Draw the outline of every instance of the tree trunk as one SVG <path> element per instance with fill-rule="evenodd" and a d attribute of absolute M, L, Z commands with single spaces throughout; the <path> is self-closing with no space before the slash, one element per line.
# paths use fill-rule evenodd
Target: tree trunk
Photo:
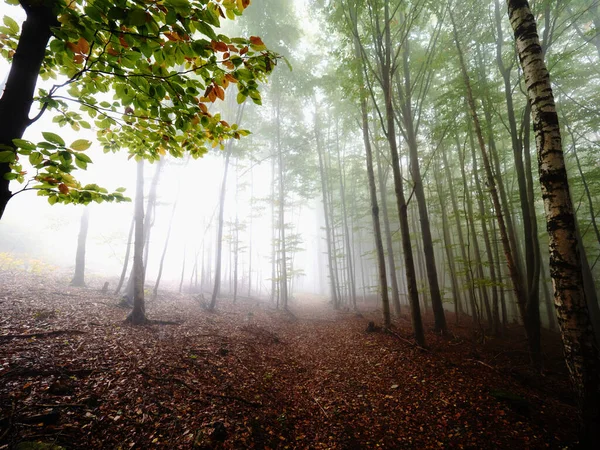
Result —
<path fill-rule="evenodd" d="M 387 189 L 385 179 L 383 172 L 379 151 L 376 147 L 376 156 L 378 172 L 379 189 L 381 198 L 381 210 L 383 218 L 385 236 L 386 242 L 387 258 L 392 294 L 392 303 L 396 316 L 400 316 L 401 308 L 399 297 L 399 292 L 393 246 L 392 236 L 390 227 L 388 210 L 387 205 Z"/>
<path fill-rule="evenodd" d="M 350 238 L 350 231 L 348 225 L 348 221 L 345 195 L 345 179 L 344 172 L 341 161 L 339 145 L 339 136 L 336 122 L 336 140 L 337 158 L 339 174 L 340 178 L 339 182 L 340 186 L 340 194 L 342 209 L 342 223 L 344 230 L 346 265 L 349 298 L 349 300 L 352 304 L 353 309 L 356 310 L 356 292 L 354 276 L 354 271 L 352 258 L 352 248 Z"/>
<path fill-rule="evenodd" d="M 409 65 L 409 42 L 408 36 L 404 44 L 403 55 L 404 89 L 399 89 L 403 121 L 409 152 L 410 172 L 413 183 L 413 188 L 417 203 L 423 246 L 423 251 L 435 324 L 435 330 L 442 333 L 447 332 L 447 327 L 439 285 L 429 218 L 429 214 L 427 209 L 426 200 L 420 169 L 416 131 L 413 119 L 410 70 Z M 386 33 L 389 34 L 389 26 L 388 24 Z"/>
<path fill-rule="evenodd" d="M 143 260 L 144 266 L 144 277 L 146 273 L 147 265 L 149 255 L 150 239 L 151 230 L 154 224 L 156 216 L 157 189 L 160 176 L 164 163 L 164 159 L 161 158 L 157 163 L 155 171 L 150 187 L 147 202 L 145 226 L 144 227 L 144 256 Z"/>
<path fill-rule="evenodd" d="M 177 198 L 173 205 L 169 222 L 169 225 L 165 242 L 159 265 L 159 269 L 157 277 L 153 291 L 153 296 L 156 297 L 158 292 L 158 288 L 161 280 L 164 264 L 165 257 L 167 252 L 172 228 L 173 220 L 177 206 Z"/>
<path fill-rule="evenodd" d="M 122 270 L 119 282 L 115 290 L 114 295 L 118 295 L 124 283 L 127 271 L 129 260 L 130 255 L 131 247 L 135 224 L 135 215 L 131 219 L 131 224 L 128 236 L 126 251 Z"/>
<path fill-rule="evenodd" d="M 362 90 L 360 97 L 361 122 L 362 128 L 363 144 L 365 149 L 370 202 L 376 252 L 379 283 L 383 313 L 384 326 L 387 330 L 391 325 L 391 319 L 387 286 L 387 279 L 379 213 L 371 143 L 369 135 L 369 125 L 367 101 L 365 97 L 365 92 Z M 351 6 L 350 11 L 351 26 L 353 27 L 354 36 L 353 43 L 355 58 L 363 63 L 363 67 L 365 62 L 361 57 L 360 44 L 358 40 L 358 33 L 357 12 L 355 8 Z M 418 322 L 415 320 L 417 317 L 413 315 L 413 326 L 415 333 L 416 342 L 423 347 L 425 343 L 418 302 L 417 300 L 416 310 L 418 315 Z M 364 81 L 362 72 L 360 69 L 358 73 L 359 81 L 359 86 L 363 86 Z"/>
<path fill-rule="evenodd" d="M 580 443 L 581 448 L 593 448 L 600 440 L 600 358 L 584 292 L 581 262 L 575 225 L 576 220 L 570 195 L 557 113 L 549 77 L 539 40 L 535 19 L 526 0 L 507 0 L 509 19 L 511 23 L 530 101 L 538 154 L 539 174 L 546 215 L 550 255 L 549 265 L 554 288 L 555 306 L 564 346 L 566 362 L 578 398 L 583 424 Z"/>
<path fill-rule="evenodd" d="M 220 194 L 219 207 L 218 229 L 216 239 L 217 248 L 216 252 L 214 284 L 209 309 L 214 310 L 216 306 L 216 301 L 220 292 L 222 257 L 222 243 L 224 220 L 224 213 L 226 190 L 228 170 L 231 152 L 231 148 L 227 148 L 226 152 L 223 177 Z"/>
<path fill-rule="evenodd" d="M 447 217 L 446 202 L 447 200 L 444 194 L 440 177 L 440 171 L 435 170 L 434 175 L 438 197 L 440 205 L 441 213 L 444 247 L 446 255 L 451 282 L 452 295 L 454 303 L 455 323 L 458 324 L 459 318 L 459 312 L 462 301 L 461 295 L 457 279 L 455 260 L 450 232 L 450 224 Z"/>
<path fill-rule="evenodd" d="M 491 195 L 507 264 L 513 287 L 522 317 L 526 318 L 526 309 L 527 299 L 525 290 L 522 281 L 522 277 L 515 262 L 515 259 L 510 246 L 509 239 L 497 189 L 481 128 L 469 77 L 460 44 L 453 16 L 450 11 L 450 15 L 453 25 L 454 37 L 467 94 L 467 99 L 482 157 L 487 179 L 488 188 Z M 534 366 L 539 369 L 541 368 L 541 354 L 539 334 L 536 336 L 530 328 L 525 323 L 530 353 Z"/>
<path fill-rule="evenodd" d="M 144 197 L 144 162 L 141 158 L 137 163 L 137 176 L 135 206 L 135 231 L 134 252 L 132 276 L 133 278 L 133 309 L 127 318 L 132 324 L 137 325 L 142 324 L 146 322 L 144 293 L 144 270 L 143 263 L 144 229 L 144 207 L 143 203 Z"/>
<path fill-rule="evenodd" d="M 384 61 L 382 65 L 382 87 L 384 95 L 387 130 L 386 136 L 390 147 L 394 182 L 400 226 L 409 300 L 413 317 L 413 326 L 418 344 L 423 346 L 424 338 L 420 314 L 419 298 L 409 226 L 407 205 L 403 188 L 403 180 L 400 168 L 400 163 L 396 139 L 395 124 L 395 119 L 392 96 L 391 85 L 391 38 L 389 14 L 389 1 L 386 0 L 385 5 L 385 50 Z"/>
<path fill-rule="evenodd" d="M 442 145 L 441 149 L 444 166 L 444 170 L 448 185 L 452 207 L 454 212 L 454 217 L 459 247 L 461 254 L 463 268 L 468 289 L 469 303 L 474 304 L 475 300 L 472 286 L 473 286 L 470 274 L 470 270 L 469 257 L 463 234 L 462 225 L 460 219 L 460 210 L 458 204 L 457 197 L 454 189 L 454 185 L 446 150 Z M 462 304 L 459 303 L 459 314 L 463 313 Z M 460 145 L 457 140 L 457 149 L 460 149 Z"/>
<path fill-rule="evenodd" d="M 328 186 L 324 168 L 323 152 L 320 132 L 319 127 L 320 119 L 318 111 L 317 109 L 315 112 L 315 134 L 317 154 L 318 154 L 320 178 L 321 182 L 322 200 L 323 204 L 325 225 L 326 239 L 328 265 L 331 293 L 331 297 L 334 309 L 339 309 L 339 301 L 335 284 L 335 279 L 333 259 L 336 255 L 333 255 L 331 232 L 331 228 L 328 203 Z"/>
<path fill-rule="evenodd" d="M 33 102 L 33 98 L 39 73 L 42 65 L 47 45 L 51 35 L 51 27 L 59 25 L 55 14 L 53 15 L 51 2 L 36 2 L 28 0 L 20 2 L 26 12 L 27 16 L 22 26 L 20 38 L 13 58 L 3 94 L 0 99 L 0 144 L 14 149 L 13 139 L 21 139 L 26 129 L 32 122 L 29 118 L 29 113 Z M 3 215 L 7 204 L 12 196 L 9 186 L 9 181 L 4 177 L 11 171 L 9 162 L 0 163 L 0 220 Z"/>
<path fill-rule="evenodd" d="M 284 179 L 283 151 L 281 143 L 280 128 L 280 96 L 277 99 L 276 111 L 277 133 L 278 164 L 279 174 L 279 216 L 280 238 L 281 273 L 280 282 L 281 304 L 286 311 L 288 307 L 288 290 L 287 267 L 286 247 L 285 228 L 285 202 Z"/>
<path fill-rule="evenodd" d="M 78 243 L 76 253 L 76 263 L 74 276 L 70 284 L 74 286 L 84 287 L 86 285 L 85 280 L 85 266 L 86 246 L 89 223 L 89 207 L 86 206 L 83 211 L 80 224 L 80 229 L 78 237 Z"/>

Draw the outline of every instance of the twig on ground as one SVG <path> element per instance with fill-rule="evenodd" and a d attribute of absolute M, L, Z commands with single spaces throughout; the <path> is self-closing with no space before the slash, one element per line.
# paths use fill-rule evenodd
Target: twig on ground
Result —
<path fill-rule="evenodd" d="M 33 333 L 29 334 L 18 334 L 4 335 L 0 335 L 0 340 L 21 339 L 35 338 L 42 337 L 47 337 L 68 334 L 87 334 L 87 331 L 73 330 L 53 330 L 55 331 Z"/>

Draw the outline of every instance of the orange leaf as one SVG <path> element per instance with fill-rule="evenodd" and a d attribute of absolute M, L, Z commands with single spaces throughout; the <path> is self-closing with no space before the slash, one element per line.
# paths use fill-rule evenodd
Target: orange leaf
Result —
<path fill-rule="evenodd" d="M 256 46 L 263 46 L 265 45 L 260 37 L 255 36 L 251 36 L 249 39 L 251 43 L 252 44 Z"/>
<path fill-rule="evenodd" d="M 129 46 L 125 39 L 123 35 L 120 35 L 119 38 L 120 43 L 124 48 L 128 48 Z"/>
<path fill-rule="evenodd" d="M 79 52 L 82 53 L 86 54 L 88 53 L 90 48 L 89 44 L 86 39 L 85 40 L 82 36 L 78 41 L 77 45 L 78 49 Z"/>
<path fill-rule="evenodd" d="M 67 195 L 69 192 L 69 188 L 63 183 L 61 183 L 58 187 L 59 190 L 61 194 Z"/>
<path fill-rule="evenodd" d="M 216 51 L 223 52 L 227 52 L 228 50 L 228 46 L 224 42 L 220 42 L 212 40 L 211 43 L 212 48 Z"/>
<path fill-rule="evenodd" d="M 214 88 L 215 93 L 219 99 L 224 100 L 225 98 L 225 94 L 223 89 L 219 86 L 215 86 L 215 90 Z"/>

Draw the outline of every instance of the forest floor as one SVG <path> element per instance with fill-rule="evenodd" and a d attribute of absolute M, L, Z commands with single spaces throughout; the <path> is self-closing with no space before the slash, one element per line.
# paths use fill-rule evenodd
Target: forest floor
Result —
<path fill-rule="evenodd" d="M 70 449 L 189 449 L 269 449 L 475 448 L 570 448 L 574 442 L 578 420 L 556 335 L 545 335 L 546 369 L 542 378 L 529 369 L 522 331 L 514 325 L 503 339 L 474 340 L 466 317 L 458 327 L 449 313 L 450 334 L 443 338 L 431 331 L 431 319 L 426 317 L 428 350 L 417 349 L 410 341 L 410 323 L 406 317 L 396 320 L 392 333 L 365 331 L 369 320 L 381 322 L 380 313 L 363 305 L 358 313 L 333 311 L 322 299 L 299 298 L 286 313 L 265 302 L 244 298 L 235 305 L 223 298 L 215 312 L 204 311 L 192 296 L 165 293 L 146 305 L 149 318 L 178 323 L 133 327 L 123 322 L 127 311 L 116 306 L 118 299 L 95 288 L 71 288 L 68 279 L 0 271 L 0 448 L 19 448 L 18 443 L 39 441 Z"/>

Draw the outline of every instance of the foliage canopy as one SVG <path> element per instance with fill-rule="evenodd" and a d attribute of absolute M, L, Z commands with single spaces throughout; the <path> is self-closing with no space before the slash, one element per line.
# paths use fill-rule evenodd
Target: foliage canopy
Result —
<path fill-rule="evenodd" d="M 258 82 L 264 81 L 277 63 L 277 55 L 267 49 L 260 37 L 233 38 L 217 33 L 222 19 L 235 19 L 250 4 L 249 0 L 22 0 L 6 0 L 12 4 L 20 3 L 27 14 L 27 20 L 40 16 L 47 18 L 51 36 L 39 72 L 46 86 L 38 88 L 35 100 L 40 105 L 40 113 L 27 124 L 34 123 L 45 111 L 55 111 L 54 121 L 60 126 L 69 126 L 77 131 L 95 128 L 104 152 L 115 152 L 127 147 L 131 157 L 155 160 L 168 153 L 177 158 L 188 152 L 194 159 L 203 156 L 209 147 L 222 147 L 225 139 L 244 137 L 248 132 L 228 123 L 209 109 L 212 103 L 225 98 L 227 88 L 234 83 L 237 87 L 237 101 L 241 103 L 249 97 L 254 103 L 261 104 Z M 5 143 L 0 151 L 0 163 L 9 163 L 11 171 L 4 175 L 5 179 L 26 182 L 26 174 L 19 157 L 27 157 L 36 172 L 33 177 L 40 195 L 48 195 L 50 203 L 86 203 L 93 201 L 125 199 L 120 192 L 112 194 L 95 185 L 82 186 L 70 173 L 76 168 L 85 169 L 92 161 L 85 151 L 92 145 L 88 139 L 78 139 L 68 145 L 58 133 L 44 132 L 44 141 L 33 143 L 22 139 L 20 135 L 11 136 L 14 148 Z M 21 30 L 15 19 L 5 16 L 0 31 L 0 53 L 10 61 L 28 57 L 25 41 L 26 26 Z"/>

